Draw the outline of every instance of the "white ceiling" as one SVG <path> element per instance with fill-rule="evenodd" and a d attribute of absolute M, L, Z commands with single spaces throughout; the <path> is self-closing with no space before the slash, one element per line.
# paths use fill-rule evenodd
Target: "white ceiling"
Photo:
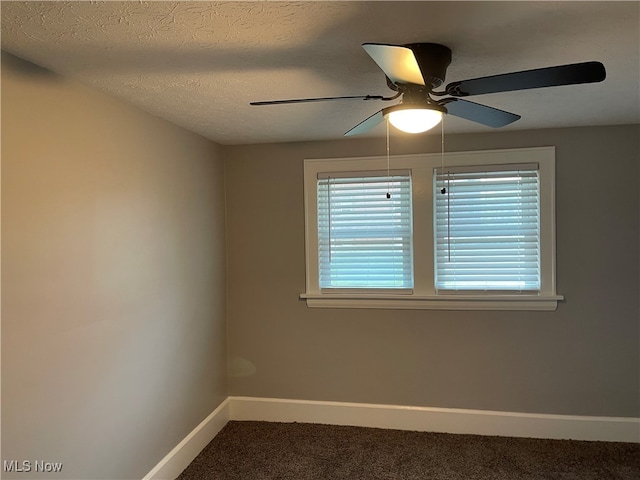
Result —
<path fill-rule="evenodd" d="M 143 109 L 222 144 L 239 144 L 340 138 L 344 132 L 389 103 L 354 100 L 275 106 L 250 106 L 249 101 L 349 95 L 391 95 L 383 74 L 360 45 L 365 42 L 396 44 L 423 42 L 441 43 L 452 49 L 453 57 L 445 82 L 555 65 L 594 60 L 604 62 L 608 78 L 602 83 L 476 96 L 471 100 L 522 115 L 522 119 L 503 130 L 590 125 L 640 123 L 640 3 L 636 1 L 542 2 L 404 2 L 389 1 L 289 2 L 1 2 L 2 49 L 53 71 L 106 91 Z M 493 129 L 451 116 L 446 121 L 446 132 L 485 132 Z M 384 135 L 384 125 L 379 125 L 370 135 Z"/>

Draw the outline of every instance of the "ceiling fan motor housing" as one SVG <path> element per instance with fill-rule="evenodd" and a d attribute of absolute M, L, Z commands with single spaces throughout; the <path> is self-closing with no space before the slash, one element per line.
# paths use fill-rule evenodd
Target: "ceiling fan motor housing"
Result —
<path fill-rule="evenodd" d="M 450 65 L 452 56 L 451 50 L 447 47 L 439 44 L 431 43 L 412 43 L 403 46 L 412 50 L 424 79 L 425 83 L 433 88 L 439 87 L 445 81 L 447 67 Z"/>

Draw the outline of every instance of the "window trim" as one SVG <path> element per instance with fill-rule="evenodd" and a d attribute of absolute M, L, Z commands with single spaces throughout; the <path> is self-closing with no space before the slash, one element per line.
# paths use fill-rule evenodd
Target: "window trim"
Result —
<path fill-rule="evenodd" d="M 540 198 L 541 288 L 539 293 L 516 292 L 504 294 L 496 292 L 465 293 L 436 291 L 434 283 L 433 180 L 434 169 L 441 168 L 442 154 L 415 154 L 390 156 L 391 170 L 408 169 L 412 171 L 414 247 L 414 287 L 412 292 L 376 292 L 372 290 L 328 291 L 319 289 L 318 270 L 317 218 L 317 177 L 324 172 L 361 172 L 387 170 L 387 156 L 304 159 L 305 258 L 306 262 L 306 291 L 299 296 L 311 307 L 351 308 L 424 309 L 469 310 L 556 310 L 558 301 L 565 299 L 556 293 L 555 224 L 555 146 L 526 148 L 455 152 L 445 153 L 444 166 L 498 165 L 538 163 L 540 172 Z"/>

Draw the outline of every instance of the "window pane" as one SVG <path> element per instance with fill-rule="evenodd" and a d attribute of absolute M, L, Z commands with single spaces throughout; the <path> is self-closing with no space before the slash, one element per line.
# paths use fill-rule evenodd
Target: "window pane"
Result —
<path fill-rule="evenodd" d="M 506 290 L 527 291 L 540 290 L 540 242 L 539 177 L 537 169 L 528 168 L 523 170 L 513 169 L 497 171 L 459 171 L 436 173 L 434 190 L 436 261 L 435 283 L 437 289 L 452 290 Z M 447 193 L 440 193 L 444 187 Z"/>
<path fill-rule="evenodd" d="M 412 244 L 411 183 L 409 175 L 323 178 L 317 182 L 318 212 L 319 283 L 321 288 L 412 288 Z"/>

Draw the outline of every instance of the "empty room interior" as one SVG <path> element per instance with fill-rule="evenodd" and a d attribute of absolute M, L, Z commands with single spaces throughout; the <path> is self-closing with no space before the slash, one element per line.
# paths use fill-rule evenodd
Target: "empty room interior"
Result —
<path fill-rule="evenodd" d="M 1 435 L 3 479 L 175 479 L 229 422 L 269 422 L 355 426 L 394 430 L 640 444 L 640 2 L 407 2 L 385 1 L 259 2 L 1 2 L 1 204 L 2 212 Z M 402 126 L 403 114 L 422 113 Z"/>

